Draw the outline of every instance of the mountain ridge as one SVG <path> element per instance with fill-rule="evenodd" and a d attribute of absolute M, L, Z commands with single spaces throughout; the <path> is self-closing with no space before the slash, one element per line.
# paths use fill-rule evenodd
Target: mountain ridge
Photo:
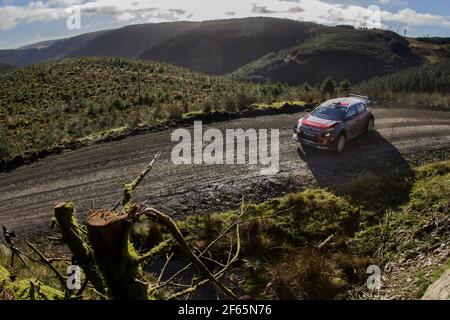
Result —
<path fill-rule="evenodd" d="M 68 57 L 92 57 L 99 56 L 129 58 L 168 63 L 203 73 L 215 75 L 228 75 L 239 80 L 262 82 L 269 81 L 286 83 L 296 85 L 307 82 L 314 85 L 330 75 L 337 81 L 348 80 L 353 83 L 363 81 L 375 76 L 381 76 L 445 57 L 445 49 L 442 54 L 441 46 L 447 45 L 446 39 L 427 39 L 434 43 L 429 45 L 426 41 L 407 39 L 391 31 L 356 29 L 350 26 L 325 26 L 309 22 L 263 17 L 192 22 L 182 21 L 131 25 L 120 28 L 95 32 L 64 39 L 30 45 L 20 49 L 8 50 L 0 50 L 0 63 L 21 67 Z M 430 46 L 434 46 L 432 55 L 428 54 Z"/>

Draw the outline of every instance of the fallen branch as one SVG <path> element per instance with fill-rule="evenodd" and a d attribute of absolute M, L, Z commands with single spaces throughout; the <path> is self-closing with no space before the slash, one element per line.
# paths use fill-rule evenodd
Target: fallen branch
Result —
<path fill-rule="evenodd" d="M 334 236 L 334 234 L 331 235 L 324 240 L 323 242 L 318 245 L 318 249 L 320 249 L 328 243 Z"/>
<path fill-rule="evenodd" d="M 240 213 L 236 220 L 232 223 L 215 239 L 202 251 L 196 257 L 201 257 L 216 243 L 227 234 L 229 233 L 231 229 L 237 226 L 241 222 L 243 217 L 250 206 L 253 199 L 249 202 L 247 206 L 244 206 L 244 199 L 242 199 Z M 151 289 L 153 292 L 169 284 L 177 277 L 193 265 L 190 263 L 178 271 L 167 280 L 161 284 L 159 284 L 155 287 Z M 232 259 L 231 256 L 231 249 L 230 249 L 227 263 L 224 267 L 218 274 L 223 274 L 228 268 L 232 262 L 236 261 L 239 254 L 240 248 L 240 240 L 239 229 L 237 229 L 237 236 L 239 244 L 236 253 Z M 204 283 L 206 283 L 210 280 L 208 280 Z"/>
<path fill-rule="evenodd" d="M 38 250 L 34 245 L 27 241 L 26 243 L 39 257 L 43 263 L 45 265 L 54 273 L 59 281 L 63 291 L 65 294 L 65 299 L 70 299 L 70 293 L 68 290 L 65 279 L 64 278 L 57 269 L 53 266 L 51 262 L 48 258 L 44 256 L 45 255 Z"/>
<path fill-rule="evenodd" d="M 165 226 L 169 231 L 180 246 L 181 249 L 189 259 L 193 265 L 195 265 L 200 272 L 202 273 L 224 293 L 228 297 L 235 299 L 239 299 L 235 294 L 215 277 L 208 269 L 205 265 L 193 252 L 184 238 L 175 222 L 167 215 L 162 213 L 155 209 L 150 207 L 148 207 L 143 210 L 139 213 L 145 215 L 151 219 Z"/>

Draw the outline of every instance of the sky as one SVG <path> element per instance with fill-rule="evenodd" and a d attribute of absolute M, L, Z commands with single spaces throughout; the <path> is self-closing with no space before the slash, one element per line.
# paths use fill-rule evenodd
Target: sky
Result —
<path fill-rule="evenodd" d="M 394 30 L 408 36 L 437 36 L 450 37 L 450 0 L 444 0 L 293 0 L 129 0 L 44 0 L 36 1 L 14 0 L 0 0 L 0 49 L 16 48 L 33 43 L 72 36 L 89 32 L 120 27 L 131 24 L 176 21 L 199 21 L 257 16 L 287 18 L 300 21 L 309 21 L 329 25 L 345 24 L 360 27 L 374 27 Z"/>

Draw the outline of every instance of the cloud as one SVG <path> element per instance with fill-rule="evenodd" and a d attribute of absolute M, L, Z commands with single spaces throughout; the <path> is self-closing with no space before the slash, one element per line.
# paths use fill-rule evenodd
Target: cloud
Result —
<path fill-rule="evenodd" d="M 28 23 L 49 21 L 56 20 L 60 19 L 66 15 L 63 7 L 57 8 L 51 8 L 46 5 L 42 1 L 29 3 L 27 6 L 18 6 L 10 5 L 4 6 L 0 8 L 0 30 L 5 30 L 13 28 L 20 23 L 24 22 Z"/>
<path fill-rule="evenodd" d="M 419 13 L 411 9 L 407 8 L 394 13 L 391 13 L 386 11 L 382 12 L 382 19 L 388 21 L 392 21 L 405 23 L 408 27 L 429 26 L 438 26 L 448 28 L 450 28 L 450 21 L 447 17 L 425 13 Z"/>
<path fill-rule="evenodd" d="M 155 22 L 183 20 L 191 20 L 200 21 L 226 18 L 232 16 L 237 18 L 262 15 L 308 21 L 330 25 L 343 24 L 362 26 L 369 20 L 373 18 L 374 12 L 370 8 L 354 4 L 348 5 L 340 4 L 338 0 L 331 2 L 323 0 L 224 0 L 220 1 L 204 0 L 137 0 L 133 1 L 119 0 L 44 0 L 30 2 L 26 5 L 18 5 L 11 1 L 9 5 L 0 6 L 0 30 L 9 30 L 20 24 L 27 24 L 65 19 L 68 15 L 65 9 L 72 5 L 79 5 L 82 15 L 93 16 L 105 16 L 110 17 L 112 21 L 132 23 Z M 401 23 L 408 27 L 433 26 L 437 27 L 450 28 L 450 18 L 445 16 L 426 13 L 420 13 L 406 7 L 396 12 L 380 10 L 379 13 L 382 23 Z M 400 0 L 377 0 L 379 4 L 391 4 Z"/>
<path fill-rule="evenodd" d="M 258 6 L 255 4 L 253 4 L 252 12 L 258 14 L 272 14 L 277 12 L 267 9 L 267 6 Z"/>
<path fill-rule="evenodd" d="M 292 13 L 299 13 L 304 11 L 304 9 L 298 6 L 294 6 L 296 7 L 293 7 L 287 10 L 287 12 Z"/>

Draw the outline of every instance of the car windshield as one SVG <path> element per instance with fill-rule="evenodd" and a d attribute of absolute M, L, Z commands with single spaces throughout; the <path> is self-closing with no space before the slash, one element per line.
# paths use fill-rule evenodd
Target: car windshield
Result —
<path fill-rule="evenodd" d="M 330 104 L 326 105 L 322 105 L 316 108 L 311 114 L 313 116 L 327 120 L 342 121 L 344 120 L 346 115 L 347 107 L 345 107 L 333 104 Z"/>

